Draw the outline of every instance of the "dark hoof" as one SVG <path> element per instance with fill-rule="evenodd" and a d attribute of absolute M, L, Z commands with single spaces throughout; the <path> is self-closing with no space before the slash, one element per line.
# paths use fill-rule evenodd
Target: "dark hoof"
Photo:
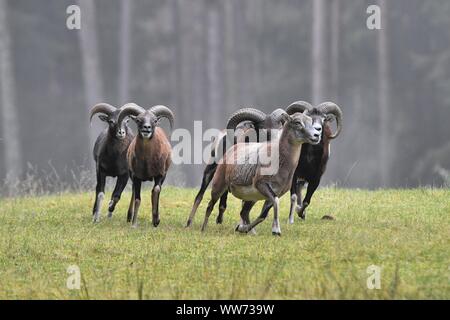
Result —
<path fill-rule="evenodd" d="M 325 215 L 320 219 L 325 220 L 335 220 L 335 218 L 333 216 L 329 215 Z"/>
<path fill-rule="evenodd" d="M 191 227 L 192 223 L 192 221 L 188 221 L 185 226 L 185 228 L 187 228 Z"/>
<path fill-rule="evenodd" d="M 281 237 L 281 233 L 277 232 L 272 232 L 272 235 Z"/>
<path fill-rule="evenodd" d="M 222 224 L 223 223 L 223 219 L 218 217 L 217 216 L 216 223 L 217 224 Z"/>
<path fill-rule="evenodd" d="M 306 210 L 308 206 L 308 203 L 304 203 L 303 205 L 296 208 L 297 209 L 297 213 L 299 217 L 303 220 L 305 220 L 306 216 Z"/>
<path fill-rule="evenodd" d="M 158 221 L 154 221 L 152 222 L 154 227 L 156 228 L 156 226 L 157 228 L 160 223 L 160 220 L 156 220 Z"/>
<path fill-rule="evenodd" d="M 298 213 L 299 218 L 302 218 L 300 219 L 305 220 L 306 216 L 306 212 L 303 210 L 302 210 L 299 212 Z"/>

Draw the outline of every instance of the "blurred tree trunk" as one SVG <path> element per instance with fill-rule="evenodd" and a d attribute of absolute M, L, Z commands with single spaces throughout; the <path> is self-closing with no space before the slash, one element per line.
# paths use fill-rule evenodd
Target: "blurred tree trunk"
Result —
<path fill-rule="evenodd" d="M 190 78 L 190 66 L 191 68 L 190 53 L 189 30 L 186 25 L 191 16 L 191 7 L 186 1 L 178 0 L 169 0 L 169 11 L 171 28 L 170 43 L 170 70 L 170 93 L 169 100 L 170 106 L 174 112 L 176 127 L 190 129 L 193 119 L 193 112 L 190 112 L 190 96 L 189 92 Z M 192 185 L 198 184 L 199 168 L 186 165 L 179 165 L 172 168 L 172 174 L 170 174 L 168 184 L 172 183 L 183 186 L 187 184 Z"/>
<path fill-rule="evenodd" d="M 271 66 L 270 40 L 267 35 L 270 28 L 268 27 L 270 19 L 270 4 L 270 0 L 260 0 L 261 4 L 261 20 L 262 24 L 261 28 L 260 49 L 260 70 L 261 76 L 260 83 L 261 87 L 259 93 L 260 94 L 259 101 L 263 106 L 265 104 L 262 102 L 267 100 L 267 89 L 269 89 L 271 85 L 269 69 L 270 64 Z"/>
<path fill-rule="evenodd" d="M 204 7 L 204 2 L 194 2 L 189 5 L 191 10 L 189 22 L 190 22 L 192 30 L 189 41 L 190 53 L 189 59 L 191 66 L 189 82 L 191 86 L 191 108 L 194 120 L 198 120 L 203 119 L 202 113 L 206 110 L 207 92 L 206 94 L 207 70 L 206 62 L 207 60 L 207 54 L 206 50 L 207 46 L 207 18 L 206 11 Z"/>
<path fill-rule="evenodd" d="M 336 102 L 338 101 L 339 91 L 339 53 L 340 31 L 340 0 L 333 0 L 331 7 L 331 47 L 330 51 L 331 59 L 331 91 L 333 98 Z"/>
<path fill-rule="evenodd" d="M 131 14 L 132 10 L 133 2 L 132 0 L 122 0 L 120 4 L 121 8 L 120 34 L 119 43 L 119 69 L 120 67 L 119 76 L 119 89 L 118 87 L 119 96 L 118 103 L 121 105 L 127 103 L 129 98 L 130 78 L 130 66 L 131 33 L 130 31 L 131 27 Z"/>
<path fill-rule="evenodd" d="M 4 154 L 7 183 L 6 183 L 9 188 L 8 192 L 11 194 L 13 187 L 12 183 L 17 182 L 22 171 L 22 158 L 19 133 L 19 127 L 18 114 L 15 102 L 15 80 L 13 66 L 13 60 L 11 40 L 8 19 L 8 10 L 6 0 L 0 0 L 0 66 L 1 104 L 2 126 L 3 130 L 1 140 L 4 147 L 3 154 Z"/>
<path fill-rule="evenodd" d="M 207 87 L 206 94 L 208 95 L 207 108 L 214 111 L 215 116 L 211 123 L 212 127 L 221 128 L 223 125 L 225 112 L 223 103 L 224 99 L 224 90 L 222 66 L 222 61 L 224 61 L 222 43 L 223 26 L 221 22 L 221 1 L 213 0 L 215 1 L 209 1 L 207 7 L 207 23 L 206 30 L 207 46 L 206 50 L 207 56 Z"/>
<path fill-rule="evenodd" d="M 78 0 L 81 11 L 81 30 L 78 30 L 82 62 L 82 72 L 84 84 L 86 109 L 86 119 L 87 124 L 89 120 L 88 114 L 93 105 L 100 102 L 103 98 L 103 90 L 98 49 L 98 45 L 96 25 L 97 18 L 96 13 L 95 2 L 90 0 Z M 96 138 L 100 131 L 99 125 L 89 129 L 90 150 L 93 146 Z"/>
<path fill-rule="evenodd" d="M 225 100 L 226 110 L 228 114 L 231 114 L 236 107 L 237 101 L 237 96 L 238 86 L 236 77 L 237 73 L 237 67 L 235 49 L 235 39 L 234 35 L 235 33 L 234 16 L 234 12 L 235 0 L 224 1 L 224 14 L 225 20 L 224 24 L 225 32 L 225 57 L 226 91 Z"/>
<path fill-rule="evenodd" d="M 171 14 L 173 22 L 173 54 L 172 65 L 173 75 L 172 79 L 173 95 L 173 101 L 177 116 L 180 121 L 184 121 L 184 109 L 186 106 L 186 101 L 183 81 L 186 77 L 184 74 L 186 73 L 183 64 L 184 60 L 183 59 L 183 32 L 180 12 L 181 0 L 171 0 Z"/>
<path fill-rule="evenodd" d="M 381 30 L 378 30 L 378 72 L 379 122 L 380 143 L 379 152 L 379 161 L 381 176 L 381 183 L 382 187 L 388 186 L 390 182 L 390 146 L 388 130 L 389 126 L 390 91 L 389 58 L 388 36 L 387 1 L 383 0 L 379 0 L 379 3 L 381 11 L 381 18 L 382 26 Z"/>
<path fill-rule="evenodd" d="M 182 86 L 186 86 L 186 96 L 188 100 L 185 106 L 188 114 L 187 117 L 186 129 L 194 130 L 194 121 L 202 121 L 205 126 L 204 115 L 208 109 L 206 105 L 207 101 L 207 55 L 206 51 L 207 45 L 207 18 L 204 1 L 190 1 L 192 2 L 183 1 L 183 9 L 181 12 L 185 24 L 181 27 L 187 31 L 183 38 L 183 60 L 182 67 L 186 68 L 183 72 L 184 77 Z M 201 170 L 198 166 L 191 169 L 188 178 L 189 184 L 197 184 L 200 182 L 199 178 Z M 193 143 L 193 147 L 192 152 L 193 156 L 202 154 L 202 143 Z"/>
<path fill-rule="evenodd" d="M 322 100 L 331 100 L 339 105 L 339 71 L 340 41 L 340 0 L 332 0 L 330 7 L 330 24 L 328 28 L 330 36 L 329 63 L 329 79 L 328 88 L 329 92 L 327 92 Z M 334 162 L 330 166 L 332 174 L 331 179 L 337 180 L 341 177 L 339 173 L 347 172 L 348 170 L 347 163 L 344 158 L 344 154 L 340 152 L 333 153 Z M 342 181 L 345 184 L 349 181 Z"/>
<path fill-rule="evenodd" d="M 264 23 L 263 19 L 264 15 L 264 1 L 258 0 L 251 0 L 249 4 L 249 10 L 251 26 L 254 27 L 251 29 L 252 49 L 249 53 L 249 59 L 251 64 L 252 70 L 252 89 L 253 103 L 258 107 L 264 100 L 262 96 L 263 89 L 262 74 L 262 64 L 263 48 L 261 40 L 262 38 L 264 28 Z"/>
<path fill-rule="evenodd" d="M 312 100 L 315 105 L 323 101 L 325 84 L 324 81 L 325 59 L 325 15 L 325 8 L 323 0 L 313 0 L 313 16 L 312 39 Z"/>
<path fill-rule="evenodd" d="M 233 6 L 234 12 L 233 14 L 234 18 L 234 33 L 237 63 L 238 65 L 236 77 L 237 76 L 236 80 L 238 84 L 238 105 L 234 108 L 251 105 L 252 98 L 251 89 L 251 75 L 252 75 L 250 66 L 251 64 L 251 46 L 249 43 L 247 16 L 248 3 L 245 1 L 236 1 Z"/>

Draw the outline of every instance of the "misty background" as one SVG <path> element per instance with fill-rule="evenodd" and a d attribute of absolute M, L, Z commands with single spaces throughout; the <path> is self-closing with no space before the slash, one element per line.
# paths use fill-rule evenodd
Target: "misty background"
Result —
<path fill-rule="evenodd" d="M 203 128 L 223 128 L 229 115 L 239 107 L 255 107 L 268 112 L 297 100 L 306 100 L 316 104 L 328 100 L 338 103 L 344 113 L 343 133 L 331 144 L 331 157 L 322 185 L 333 184 L 346 187 L 373 188 L 381 187 L 448 186 L 450 165 L 449 121 L 450 117 L 450 2 L 446 0 L 378 0 L 364 1 L 342 0 L 132 0 L 13 0 L 0 0 L 0 166 L 1 194 L 13 193 L 17 189 L 53 190 L 65 186 L 90 187 L 94 181 L 92 147 L 97 134 L 105 125 L 96 119 L 91 128 L 88 118 L 89 109 L 100 100 L 116 106 L 132 101 L 146 108 L 160 103 L 171 107 L 175 114 L 175 127 L 192 130 L 194 120 L 203 120 Z M 168 179 L 171 184 L 193 187 L 200 184 L 203 165 L 172 165 Z M 74 4 L 81 7 L 81 30 L 70 30 L 66 27 L 67 7 Z M 369 30 L 366 25 L 368 5 L 380 5 L 382 30 Z"/>

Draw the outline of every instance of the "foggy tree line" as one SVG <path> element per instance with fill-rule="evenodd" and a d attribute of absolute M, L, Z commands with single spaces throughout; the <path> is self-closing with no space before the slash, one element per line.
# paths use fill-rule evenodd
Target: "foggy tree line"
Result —
<path fill-rule="evenodd" d="M 58 171 L 62 179 L 73 179 L 67 169 L 92 165 L 91 147 L 96 136 L 103 125 L 96 120 L 90 128 L 87 112 L 95 102 L 103 101 L 119 106 L 128 101 L 147 107 L 157 104 L 169 105 L 176 114 L 176 126 L 192 130 L 194 120 L 203 120 L 203 128 L 223 128 L 228 116 L 237 108 L 250 106 L 269 111 L 300 99 L 318 103 L 331 99 L 344 110 L 344 131 L 332 145 L 330 164 L 324 182 L 349 187 L 403 187 L 429 184 L 442 185 L 450 165 L 450 148 L 448 122 L 450 108 L 450 2 L 444 1 L 397 0 L 393 1 L 309 0 L 198 0 L 188 1 L 174 0 L 132 1 L 106 0 L 50 1 L 0 0 L 0 130 L 0 179 L 16 179 L 24 176 L 30 166 Z M 183 165 L 172 168 L 172 183 L 192 186 L 200 183 L 201 165 Z M 369 30 L 366 26 L 367 6 L 378 4 L 382 11 L 382 30 Z M 81 30 L 67 30 L 66 25 L 66 9 L 71 3 L 81 6 Z"/>

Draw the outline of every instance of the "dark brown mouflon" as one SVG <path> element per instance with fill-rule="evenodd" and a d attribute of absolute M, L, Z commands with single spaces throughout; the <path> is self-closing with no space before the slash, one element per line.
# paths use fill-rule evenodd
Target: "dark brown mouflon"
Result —
<path fill-rule="evenodd" d="M 117 203 L 120 199 L 122 193 L 129 179 L 128 166 L 126 156 L 129 145 L 134 137 L 134 135 L 127 124 L 128 119 L 119 123 L 118 118 L 119 114 L 123 107 L 118 109 L 106 103 L 99 103 L 92 108 L 90 114 L 90 121 L 97 113 L 102 121 L 108 124 L 108 127 L 100 133 L 94 145 L 93 154 L 96 165 L 96 191 L 95 202 L 93 208 L 93 216 L 94 222 L 98 222 L 100 218 L 100 214 L 101 204 L 104 197 L 106 176 L 117 177 L 117 181 L 108 208 L 108 217 L 111 217 Z"/>
<path fill-rule="evenodd" d="M 132 195 L 128 212 L 127 221 L 132 221 L 132 227 L 137 227 L 137 219 L 141 198 L 141 186 L 143 181 L 154 181 L 154 185 L 152 191 L 152 222 L 154 227 L 158 226 L 160 221 L 159 214 L 159 198 L 162 186 L 171 163 L 171 146 L 166 135 L 162 129 L 158 126 L 160 121 L 163 117 L 169 120 L 171 128 L 173 128 L 174 116 L 171 110 L 167 107 L 161 105 L 155 106 L 147 110 L 135 104 L 128 104 L 119 115 L 119 123 L 128 116 L 137 124 L 138 133 L 130 144 L 127 154 L 127 160 L 131 179 L 133 184 Z"/>
<path fill-rule="evenodd" d="M 325 102 L 315 107 L 307 102 L 301 101 L 296 101 L 286 108 L 286 112 L 291 115 L 300 112 L 304 112 L 312 118 L 314 124 L 323 126 L 320 143 L 315 145 L 309 144 L 303 144 L 299 161 L 292 180 L 291 192 L 291 204 L 289 218 L 290 223 L 294 223 L 294 208 L 302 219 L 305 219 L 306 212 L 305 210 L 308 206 L 314 193 L 319 185 L 322 177 L 325 172 L 330 155 L 330 142 L 338 136 L 342 129 L 342 123 L 343 115 L 339 106 L 331 102 Z M 303 201 L 301 194 L 302 189 L 307 182 L 308 184 L 307 191 Z M 331 123 L 335 119 L 338 126 L 335 133 L 332 132 Z"/>

